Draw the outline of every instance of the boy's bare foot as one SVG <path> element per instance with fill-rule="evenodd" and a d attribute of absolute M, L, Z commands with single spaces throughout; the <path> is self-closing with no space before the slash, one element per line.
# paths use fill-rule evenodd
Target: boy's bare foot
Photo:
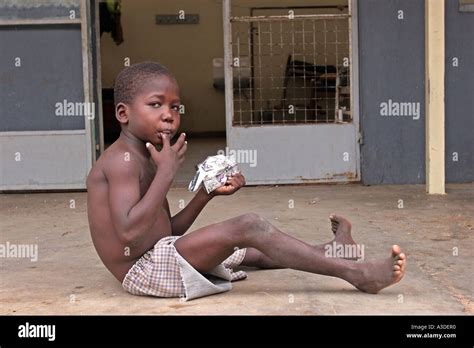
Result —
<path fill-rule="evenodd" d="M 356 244 L 352 237 L 351 232 L 352 227 L 350 222 L 346 219 L 342 217 L 332 213 L 329 217 L 331 221 L 332 228 L 333 234 L 334 232 L 335 237 L 334 241 L 341 244 Z"/>
<path fill-rule="evenodd" d="M 335 242 L 336 244 L 351 245 L 358 245 L 353 239 L 351 233 L 351 223 L 346 219 L 342 217 L 332 213 L 329 217 L 331 221 L 332 228 L 331 228 L 334 234 L 335 238 L 330 242 L 323 245 L 323 248 L 325 248 L 327 244 L 333 246 Z M 341 257 L 348 260 L 356 261 L 360 258 L 356 257 Z"/>
<path fill-rule="evenodd" d="M 381 290 L 400 281 L 405 274 L 406 264 L 406 257 L 398 245 L 393 245 L 390 257 L 386 259 L 354 264 L 361 267 L 359 272 L 355 272 L 348 277 L 348 281 L 361 291 L 373 294 L 377 293 Z"/>

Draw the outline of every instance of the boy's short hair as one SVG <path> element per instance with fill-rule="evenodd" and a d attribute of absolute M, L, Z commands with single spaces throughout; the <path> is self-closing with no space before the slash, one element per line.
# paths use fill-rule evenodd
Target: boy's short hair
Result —
<path fill-rule="evenodd" d="M 141 62 L 143 63 L 138 63 L 125 68 L 117 76 L 114 85 L 114 104 L 123 103 L 130 104 L 138 92 L 143 83 L 153 77 L 165 75 L 175 81 L 175 79 L 172 73 L 164 66 L 155 62 Z"/>

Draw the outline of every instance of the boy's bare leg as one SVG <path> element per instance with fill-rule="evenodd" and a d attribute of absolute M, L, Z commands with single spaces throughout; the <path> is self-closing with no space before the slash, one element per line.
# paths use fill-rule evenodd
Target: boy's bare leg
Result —
<path fill-rule="evenodd" d="M 334 239 L 327 243 L 313 246 L 325 252 L 326 245 L 332 245 L 334 241 L 338 244 L 356 244 L 351 235 L 351 224 L 347 219 L 332 213 L 329 218 L 331 222 L 331 229 L 334 234 Z M 276 269 L 285 268 L 260 251 L 254 248 L 247 248 L 246 254 L 242 264 L 244 266 L 256 267 L 266 269 Z M 345 259 L 352 260 L 357 260 L 358 258 L 345 257 Z"/>
<path fill-rule="evenodd" d="M 254 267 L 264 269 L 280 269 L 285 268 L 273 260 L 262 252 L 254 248 L 248 247 L 246 253 L 241 265 L 243 266 Z"/>
<path fill-rule="evenodd" d="M 176 241 L 175 246 L 178 252 L 194 267 L 202 273 L 210 270 L 222 262 L 233 253 L 235 247 L 243 248 L 248 247 L 255 248 L 283 267 L 319 274 L 337 277 L 347 281 L 362 291 L 376 293 L 382 289 L 397 282 L 403 277 L 406 263 L 404 255 L 398 246 L 393 246 L 389 258 L 366 262 L 355 262 L 348 260 L 326 257 L 323 251 L 288 235 L 280 231 L 265 219 L 253 213 L 249 213 L 223 222 L 204 227 L 182 237 Z"/>

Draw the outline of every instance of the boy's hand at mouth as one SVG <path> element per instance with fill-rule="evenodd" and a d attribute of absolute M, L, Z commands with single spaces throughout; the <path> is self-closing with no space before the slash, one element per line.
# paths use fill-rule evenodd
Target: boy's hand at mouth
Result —
<path fill-rule="evenodd" d="M 210 193 L 211 196 L 224 195 L 229 195 L 234 193 L 240 189 L 241 187 L 245 186 L 245 177 L 240 173 L 236 173 L 227 179 L 227 180 L 226 184 L 216 189 Z"/>
<path fill-rule="evenodd" d="M 175 175 L 179 167 L 183 162 L 185 158 L 185 153 L 187 149 L 187 143 L 185 140 L 185 133 L 181 133 L 181 134 L 175 144 L 171 146 L 169 136 L 168 134 L 162 133 L 163 147 L 159 152 L 154 145 L 148 142 L 147 141 L 146 146 L 150 153 L 153 160 L 157 166 L 157 172 L 168 177 L 172 179 Z"/>

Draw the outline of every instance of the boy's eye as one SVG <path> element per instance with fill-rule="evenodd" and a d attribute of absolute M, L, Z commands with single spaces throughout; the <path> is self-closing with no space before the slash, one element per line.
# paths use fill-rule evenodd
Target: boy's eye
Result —
<path fill-rule="evenodd" d="M 154 108 L 158 108 L 161 107 L 161 103 L 155 102 L 150 104 L 148 105 L 150 105 Z"/>
<path fill-rule="evenodd" d="M 176 105 L 172 107 L 174 109 L 172 110 L 179 111 L 179 105 Z"/>

